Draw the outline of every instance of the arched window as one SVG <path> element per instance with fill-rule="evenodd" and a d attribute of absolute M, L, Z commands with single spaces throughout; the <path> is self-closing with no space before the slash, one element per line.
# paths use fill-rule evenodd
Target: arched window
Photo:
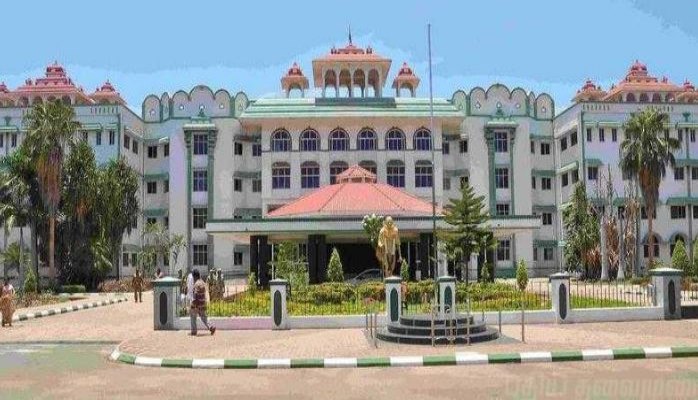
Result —
<path fill-rule="evenodd" d="M 670 255 L 673 255 L 676 244 L 680 241 L 686 244 L 684 237 L 680 234 L 676 234 L 673 238 L 670 244 Z M 690 248 L 686 250 L 690 252 Z"/>
<path fill-rule="evenodd" d="M 422 187 L 431 187 L 433 183 L 432 174 L 433 176 L 433 170 L 431 162 L 422 160 L 416 162 L 415 167 L 415 186 L 419 188 Z"/>
<path fill-rule="evenodd" d="M 320 172 L 319 165 L 315 162 L 308 161 L 301 164 L 301 188 L 319 188 L 319 176 Z"/>
<path fill-rule="evenodd" d="M 397 187 L 405 187 L 405 170 L 404 163 L 399 160 L 392 160 L 387 163 L 387 183 L 392 186 Z"/>
<path fill-rule="evenodd" d="M 329 147 L 331 151 L 345 151 L 349 150 L 349 137 L 347 133 L 342 128 L 337 128 L 331 132 L 330 137 L 330 145 Z"/>
<path fill-rule="evenodd" d="M 652 96 L 652 103 L 661 103 L 662 101 L 661 95 L 658 93 L 654 93 Z"/>
<path fill-rule="evenodd" d="M 375 162 L 371 161 L 362 161 L 358 163 L 360 167 L 374 174 L 376 174 L 377 170 L 377 166 Z"/>
<path fill-rule="evenodd" d="M 413 139 L 413 146 L 415 150 L 431 150 L 432 143 L 430 131 L 424 128 L 419 128 L 415 133 Z"/>
<path fill-rule="evenodd" d="M 386 144 L 385 148 L 388 150 L 404 150 L 405 146 L 405 135 L 400 129 L 396 128 L 392 128 L 387 132 L 386 137 Z"/>
<path fill-rule="evenodd" d="M 330 184 L 335 184 L 337 175 L 341 174 L 343 172 L 348 169 L 348 165 L 346 162 L 340 161 L 335 161 L 330 164 Z"/>
<path fill-rule="evenodd" d="M 628 95 L 627 93 L 626 100 L 628 102 L 636 102 L 636 98 L 634 94 L 633 93 L 629 93 Z"/>
<path fill-rule="evenodd" d="M 282 129 L 278 129 L 272 134 L 271 143 L 271 151 L 276 152 L 287 152 L 291 150 L 291 137 L 287 130 Z"/>
<path fill-rule="evenodd" d="M 300 142 L 300 147 L 301 151 L 318 151 L 320 147 L 319 142 L 319 138 L 318 134 L 315 130 L 311 129 L 306 129 L 301 133 Z"/>
<path fill-rule="evenodd" d="M 660 257 L 660 241 L 658 236 L 654 235 L 654 240 L 653 251 L 655 259 Z M 650 241 L 648 236 L 643 246 L 644 257 L 649 259 L 649 254 L 650 248 L 649 243 Z"/>
<path fill-rule="evenodd" d="M 647 94 L 646 93 L 642 93 L 639 98 L 639 102 L 644 103 L 645 103 L 649 102 L 649 98 Z"/>
<path fill-rule="evenodd" d="M 359 133 L 357 139 L 357 148 L 364 151 L 371 150 L 376 150 L 376 134 L 372 129 L 368 128 L 363 128 Z"/>
<path fill-rule="evenodd" d="M 290 188 L 290 174 L 291 176 L 290 165 L 287 163 L 281 162 L 277 162 L 272 165 L 272 189 L 286 189 Z"/>

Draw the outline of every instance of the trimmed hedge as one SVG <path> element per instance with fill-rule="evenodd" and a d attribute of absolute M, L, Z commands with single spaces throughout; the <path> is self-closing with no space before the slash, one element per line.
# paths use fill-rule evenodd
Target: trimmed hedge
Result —
<path fill-rule="evenodd" d="M 87 288 L 83 285 L 62 285 L 60 288 L 60 292 L 63 293 L 68 293 L 72 294 L 79 293 L 85 293 Z"/>

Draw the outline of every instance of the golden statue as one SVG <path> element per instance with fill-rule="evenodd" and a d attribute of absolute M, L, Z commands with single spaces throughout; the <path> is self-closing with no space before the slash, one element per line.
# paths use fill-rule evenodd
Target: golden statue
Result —
<path fill-rule="evenodd" d="M 400 241 L 398 228 L 397 227 L 390 216 L 389 216 L 384 219 L 383 225 L 379 232 L 377 245 L 376 248 L 376 256 L 381 264 L 384 273 L 384 277 L 388 277 L 393 275 L 396 259 L 396 252 L 397 254 L 397 258 L 401 258 Z"/>

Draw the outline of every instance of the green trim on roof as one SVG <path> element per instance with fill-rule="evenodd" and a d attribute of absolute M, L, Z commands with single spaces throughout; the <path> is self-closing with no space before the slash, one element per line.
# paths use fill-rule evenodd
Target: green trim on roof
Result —
<path fill-rule="evenodd" d="M 698 166 L 698 159 L 697 159 L 676 158 L 675 161 L 675 166 L 677 167 Z"/>
<path fill-rule="evenodd" d="M 261 179 L 261 172 L 257 171 L 258 172 L 248 171 L 236 171 L 232 174 L 234 178 L 249 179 Z"/>
<path fill-rule="evenodd" d="M 563 166 L 555 172 L 558 174 L 564 173 L 575 169 L 578 169 L 578 161 L 574 161 L 570 163 Z"/>
<path fill-rule="evenodd" d="M 587 166 L 598 167 L 604 165 L 604 163 L 599 159 L 593 158 L 589 158 L 587 159 L 586 160 L 586 164 Z"/>
<path fill-rule="evenodd" d="M 464 176 L 468 176 L 470 174 L 469 173 L 468 169 L 456 169 L 452 170 L 444 170 L 443 173 L 443 177 L 447 178 Z"/>
<path fill-rule="evenodd" d="M 536 247 L 557 247 L 558 243 L 558 241 L 554 240 L 538 240 L 534 239 L 533 242 L 533 246 Z"/>
<path fill-rule="evenodd" d="M 535 213 L 535 211 L 544 212 L 553 212 L 557 211 L 557 207 L 554 205 L 533 205 L 532 208 Z"/>
<path fill-rule="evenodd" d="M 670 197 L 666 200 L 665 204 L 670 206 L 675 205 L 698 205 L 698 198 L 694 197 Z"/>
<path fill-rule="evenodd" d="M 555 171 L 553 170 L 546 170 L 532 169 L 530 173 L 534 176 L 545 177 L 555 177 Z"/>
<path fill-rule="evenodd" d="M 169 175 L 168 171 L 163 173 L 155 174 L 147 174 L 143 175 L 143 179 L 146 181 L 162 180 L 169 179 Z"/>
<path fill-rule="evenodd" d="M 529 135 L 530 139 L 535 140 L 548 140 L 552 141 L 554 139 L 552 135 L 545 135 L 533 133 L 530 133 Z"/>
<path fill-rule="evenodd" d="M 3 126 L 0 126 L 0 133 L 19 133 L 19 127 L 14 125 L 7 125 Z"/>
<path fill-rule="evenodd" d="M 103 128 L 102 124 L 98 123 L 81 123 L 80 126 L 79 130 L 82 131 L 101 131 Z"/>

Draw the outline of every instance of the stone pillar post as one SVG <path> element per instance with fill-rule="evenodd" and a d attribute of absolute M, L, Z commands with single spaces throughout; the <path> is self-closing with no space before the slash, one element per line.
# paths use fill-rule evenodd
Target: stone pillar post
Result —
<path fill-rule="evenodd" d="M 154 314 L 154 330 L 176 330 L 174 321 L 177 316 L 177 311 L 178 298 L 180 294 L 180 280 L 172 277 L 165 277 L 153 281 Z"/>
<path fill-rule="evenodd" d="M 283 330 L 290 329 L 287 310 L 287 295 L 288 281 L 281 279 L 274 279 L 269 282 L 270 287 L 271 303 L 272 330 Z"/>
<path fill-rule="evenodd" d="M 456 312 L 455 308 L 456 304 L 455 297 L 455 277 L 449 276 L 441 276 L 437 279 L 439 291 L 439 312 L 440 318 L 445 318 L 452 313 L 455 314 Z"/>
<path fill-rule="evenodd" d="M 402 301 L 401 278 L 397 276 L 384 278 L 386 298 L 386 310 L 389 322 L 398 322 L 400 318 L 402 310 Z"/>
<path fill-rule="evenodd" d="M 664 307 L 664 319 L 681 319 L 681 289 L 682 285 L 681 281 L 682 271 L 670 268 L 657 268 L 649 271 L 652 281 L 654 293 L 654 306 Z"/>
<path fill-rule="evenodd" d="M 570 275 L 566 272 L 560 272 L 550 276 L 550 291 L 552 307 L 553 311 L 554 311 L 557 323 L 564 323 L 568 319 L 570 308 Z"/>

